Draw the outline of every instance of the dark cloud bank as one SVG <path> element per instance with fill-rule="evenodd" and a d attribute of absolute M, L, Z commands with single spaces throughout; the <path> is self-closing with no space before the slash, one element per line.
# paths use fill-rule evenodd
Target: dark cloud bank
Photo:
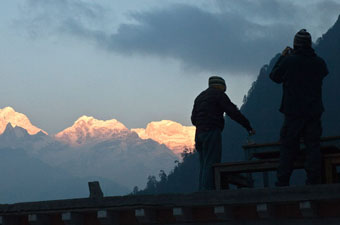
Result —
<path fill-rule="evenodd" d="M 291 33 L 290 28 L 284 26 L 279 29 L 275 27 L 263 26 L 247 21 L 241 17 L 225 13 L 213 14 L 194 7 L 183 5 L 177 5 L 165 10 L 132 15 L 140 23 L 136 25 L 121 25 L 117 33 L 109 37 L 107 45 L 110 49 L 125 53 L 139 53 L 173 57 L 179 59 L 190 67 L 211 71 L 248 72 L 252 71 L 257 68 L 259 64 L 263 63 L 265 58 L 272 54 L 273 49 L 277 48 L 278 40 L 286 39 L 288 33 Z"/>
<path fill-rule="evenodd" d="M 271 57 L 287 45 L 291 45 L 293 36 L 297 30 L 296 23 L 291 23 L 295 20 L 299 21 L 303 15 L 299 15 L 299 10 L 290 3 L 280 3 L 274 0 L 252 1 L 215 1 L 221 10 L 214 12 L 193 6 L 180 4 L 161 9 L 144 12 L 133 13 L 129 14 L 135 23 L 121 24 L 116 32 L 112 33 L 102 29 L 98 29 L 94 26 L 89 26 L 89 21 L 101 21 L 99 14 L 103 12 L 100 7 L 92 4 L 76 4 L 74 0 L 62 0 L 58 7 L 54 6 L 54 15 L 56 7 L 63 8 L 67 6 L 67 10 L 60 10 L 60 18 L 49 18 L 44 21 L 49 21 L 48 27 L 54 27 L 57 31 L 75 35 L 84 39 L 94 41 L 101 47 L 107 50 L 127 55 L 135 54 L 174 58 L 179 60 L 189 69 L 213 72 L 227 72 L 231 74 L 238 74 L 242 73 L 257 74 L 260 66 L 268 62 Z M 339 7 L 338 3 L 332 2 L 323 6 L 326 15 L 325 7 Z M 51 10 L 46 2 L 40 4 L 46 11 Z M 38 13 L 35 20 L 43 15 Z M 71 13 L 77 12 L 76 17 Z M 257 21 L 252 21 L 253 17 Z"/>

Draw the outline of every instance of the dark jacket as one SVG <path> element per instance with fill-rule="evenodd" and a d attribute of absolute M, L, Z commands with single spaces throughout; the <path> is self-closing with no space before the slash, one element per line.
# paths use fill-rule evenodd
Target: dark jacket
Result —
<path fill-rule="evenodd" d="M 219 129 L 222 131 L 224 127 L 224 118 L 223 116 L 224 112 L 232 119 L 239 123 L 248 130 L 248 131 L 252 129 L 250 124 L 246 117 L 242 115 L 236 106 L 232 103 L 227 95 L 221 90 L 211 87 L 202 92 L 198 96 L 195 100 L 191 118 L 192 123 L 196 126 L 197 132 L 213 130 L 214 129 Z"/>
<path fill-rule="evenodd" d="M 283 95 L 280 110 L 284 115 L 301 116 L 316 115 L 321 114 L 324 110 L 322 99 L 322 86 L 323 78 L 328 74 L 328 70 L 326 64 L 323 59 L 317 56 L 312 48 L 302 49 L 294 50 L 292 54 L 285 56 L 281 56 L 278 60 L 271 73 L 270 72 L 270 77 L 274 82 L 283 84 Z"/>

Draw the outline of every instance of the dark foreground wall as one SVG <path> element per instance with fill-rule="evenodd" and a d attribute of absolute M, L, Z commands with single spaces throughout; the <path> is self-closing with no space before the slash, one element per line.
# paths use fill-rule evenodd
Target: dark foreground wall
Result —
<path fill-rule="evenodd" d="M 152 196 L 132 196 L 76 199 L 39 202 L 21 203 L 6 205 L 0 205 L 0 224 L 7 225 L 26 225 L 30 224 L 53 225 L 94 225 L 105 224 L 109 225 L 118 224 L 126 225 L 143 224 L 184 224 L 207 225 L 223 224 L 240 225 L 265 225 L 270 224 L 281 225 L 306 225 L 325 225 L 340 224 L 340 184 L 329 185 L 257 189 L 246 189 L 204 192 L 188 194 L 160 195 Z"/>

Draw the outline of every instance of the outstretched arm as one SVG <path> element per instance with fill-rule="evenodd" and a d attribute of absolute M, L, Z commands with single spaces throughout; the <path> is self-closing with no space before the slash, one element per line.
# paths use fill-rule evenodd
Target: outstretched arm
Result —
<path fill-rule="evenodd" d="M 255 133 L 255 132 L 252 128 L 249 121 L 240 111 L 235 104 L 234 105 L 226 94 L 223 94 L 221 100 L 220 99 L 220 104 L 224 111 L 230 118 L 238 123 L 244 127 L 250 134 Z"/>

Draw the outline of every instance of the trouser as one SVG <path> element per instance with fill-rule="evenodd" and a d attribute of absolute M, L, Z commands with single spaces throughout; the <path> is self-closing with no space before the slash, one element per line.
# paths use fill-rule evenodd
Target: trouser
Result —
<path fill-rule="evenodd" d="M 306 184 L 317 184 L 321 182 L 322 157 L 320 151 L 320 139 L 322 131 L 321 120 L 321 115 L 313 116 L 304 116 L 306 117 L 285 115 L 285 119 L 281 132 L 280 136 L 281 140 L 280 159 L 279 166 L 277 173 L 278 183 L 277 181 L 277 186 L 285 186 L 289 185 L 289 181 L 293 170 L 294 162 L 298 153 L 300 149 L 300 140 L 302 139 L 306 147 L 306 151 L 305 168 L 307 173 L 307 177 Z"/>
<path fill-rule="evenodd" d="M 222 145 L 221 130 L 219 129 L 209 131 L 196 133 L 195 139 L 195 143 L 196 149 L 199 154 L 200 167 L 199 180 L 199 190 L 214 190 L 215 186 L 214 171 L 212 165 L 216 163 L 221 163 Z"/>

